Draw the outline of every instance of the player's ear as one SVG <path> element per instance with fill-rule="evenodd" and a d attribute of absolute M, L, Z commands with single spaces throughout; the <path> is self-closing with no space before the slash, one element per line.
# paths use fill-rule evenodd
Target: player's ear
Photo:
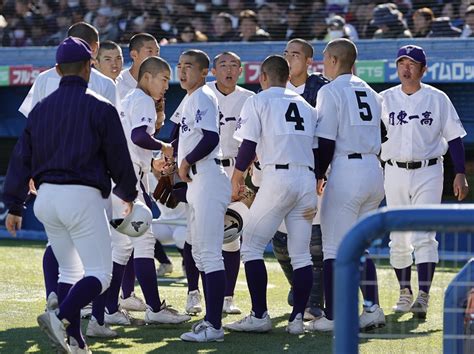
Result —
<path fill-rule="evenodd" d="M 216 69 L 213 67 L 211 70 L 212 75 L 215 76 L 216 76 Z"/>
<path fill-rule="evenodd" d="M 201 77 L 206 78 L 208 74 L 209 70 L 208 68 L 203 68 L 201 71 Z"/>
<path fill-rule="evenodd" d="M 306 65 L 309 66 L 312 64 L 313 60 L 311 57 L 308 57 L 306 60 Z"/>
<path fill-rule="evenodd" d="M 135 50 L 131 50 L 129 54 L 133 61 L 135 61 L 138 57 L 138 52 Z"/>

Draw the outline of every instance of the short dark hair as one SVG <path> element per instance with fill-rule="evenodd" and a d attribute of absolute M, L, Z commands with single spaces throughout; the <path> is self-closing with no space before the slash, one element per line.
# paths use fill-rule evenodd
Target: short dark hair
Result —
<path fill-rule="evenodd" d="M 112 41 L 108 40 L 107 41 L 101 42 L 100 45 L 97 57 L 99 58 L 102 55 L 104 51 L 109 50 L 113 50 L 115 49 L 121 51 L 121 47 L 116 43 Z"/>
<path fill-rule="evenodd" d="M 77 37 L 84 40 L 90 45 L 99 41 L 99 34 L 96 28 L 90 24 L 85 22 L 79 22 L 74 24 L 68 29 L 67 36 Z"/>
<path fill-rule="evenodd" d="M 159 57 L 153 56 L 146 58 L 141 64 L 139 70 L 138 78 L 138 82 L 141 80 L 145 73 L 151 73 L 152 76 L 156 76 L 159 73 L 166 70 L 167 71 L 171 73 L 171 68 L 167 61 Z"/>
<path fill-rule="evenodd" d="M 182 56 L 184 55 L 193 57 L 196 61 L 201 69 L 208 69 L 210 64 L 210 60 L 208 56 L 204 51 L 196 49 L 191 49 L 183 52 L 181 55 Z"/>
<path fill-rule="evenodd" d="M 285 84 L 288 80 L 290 72 L 288 61 L 284 57 L 280 55 L 272 55 L 267 57 L 264 61 L 261 66 L 261 71 L 266 73 L 272 81 L 279 83 Z"/>
<path fill-rule="evenodd" d="M 57 64 L 60 70 L 63 75 L 75 75 L 79 74 L 86 65 L 90 65 L 90 60 L 86 60 L 88 61 L 83 61 L 73 62 L 69 63 Z"/>
<path fill-rule="evenodd" d="M 225 55 L 229 55 L 235 58 L 241 65 L 241 58 L 235 53 L 231 51 L 225 51 L 216 55 L 213 60 L 213 66 L 215 69 L 217 62 L 221 56 Z"/>
<path fill-rule="evenodd" d="M 148 33 L 138 33 L 131 37 L 130 41 L 129 42 L 129 49 L 130 53 L 133 50 L 138 51 L 143 47 L 145 42 L 154 41 L 158 43 L 155 37 L 152 35 Z"/>
<path fill-rule="evenodd" d="M 231 26 L 232 26 L 232 18 L 230 14 L 225 12 L 220 12 L 216 17 L 216 18 L 220 18 L 224 20 L 224 22 Z"/>
<path fill-rule="evenodd" d="M 303 52 L 307 59 L 308 58 L 313 58 L 314 54 L 314 50 L 311 44 L 307 41 L 303 39 L 299 38 L 294 38 L 287 43 L 289 44 L 296 43 L 300 45 L 301 45 L 302 49 Z"/>
<path fill-rule="evenodd" d="M 357 57 L 357 48 L 355 44 L 351 40 L 343 38 L 339 38 L 333 40 L 328 43 L 325 50 L 329 51 L 331 55 L 337 58 L 343 64 L 346 69 L 351 69 L 354 64 Z"/>

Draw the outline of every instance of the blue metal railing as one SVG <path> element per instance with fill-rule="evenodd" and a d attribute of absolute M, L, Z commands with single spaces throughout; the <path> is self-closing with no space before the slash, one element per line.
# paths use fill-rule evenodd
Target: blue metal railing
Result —
<path fill-rule="evenodd" d="M 359 268 L 361 256 L 374 240 L 382 237 L 386 232 L 397 231 L 429 231 L 452 232 L 474 232 L 474 204 L 455 204 L 453 205 L 436 205 L 414 206 L 394 209 L 388 208 L 382 208 L 364 218 L 348 232 L 340 246 L 335 263 L 335 284 L 334 292 L 335 314 L 335 333 L 333 352 L 347 354 L 358 353 L 359 322 L 358 317 L 358 289 L 360 281 Z"/>

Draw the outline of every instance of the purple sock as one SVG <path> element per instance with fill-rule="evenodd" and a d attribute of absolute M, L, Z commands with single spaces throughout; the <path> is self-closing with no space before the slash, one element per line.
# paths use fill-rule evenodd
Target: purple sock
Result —
<path fill-rule="evenodd" d="M 419 263 L 421 264 L 417 264 L 418 275 L 419 289 L 420 290 L 424 291 L 425 293 L 429 293 L 432 282 L 433 279 L 436 266 L 436 263 Z"/>
<path fill-rule="evenodd" d="M 122 295 L 124 299 L 130 297 L 132 292 L 134 291 L 135 281 L 135 275 L 134 262 L 133 251 L 132 254 L 130 258 L 125 267 L 121 284 L 122 290 Z"/>
<path fill-rule="evenodd" d="M 310 265 L 305 267 L 293 270 L 293 298 L 294 304 L 292 312 L 290 316 L 289 321 L 293 321 L 298 314 L 304 314 L 305 308 L 309 298 L 311 291 L 313 283 L 313 279 L 312 266 Z"/>
<path fill-rule="evenodd" d="M 183 249 L 183 258 L 185 267 L 188 286 L 188 293 L 198 289 L 199 275 L 199 271 L 196 266 L 195 262 L 192 255 L 192 246 L 186 242 Z"/>
<path fill-rule="evenodd" d="M 184 260 L 184 250 L 182 248 L 176 247 L 176 248 L 180 254 L 182 258 L 182 266 L 184 266 L 185 265 Z"/>
<path fill-rule="evenodd" d="M 73 316 L 73 320 L 70 323 L 66 330 L 68 336 L 72 337 L 77 340 L 78 345 L 81 349 L 85 347 L 85 341 L 81 331 L 80 322 L 80 311 Z"/>
<path fill-rule="evenodd" d="M 57 288 L 58 286 L 59 266 L 57 260 L 52 250 L 51 246 L 48 246 L 45 250 L 43 257 L 43 271 L 46 293 L 46 299 L 51 292 L 59 293 Z"/>
<path fill-rule="evenodd" d="M 360 288 L 362 292 L 364 300 L 364 305 L 369 307 L 375 304 L 379 304 L 378 293 L 378 287 L 376 269 L 374 262 L 366 255 L 365 257 L 366 261 L 362 264 L 361 275 L 361 283 Z"/>
<path fill-rule="evenodd" d="M 107 297 L 108 297 L 108 290 L 105 291 L 105 292 L 95 298 L 92 303 L 92 315 L 97 321 L 101 326 L 104 325 L 104 315 Z"/>
<path fill-rule="evenodd" d="M 240 266 L 240 250 L 234 252 L 230 252 L 224 251 L 222 252 L 225 269 L 226 277 L 226 284 L 224 296 L 233 296 L 239 272 Z"/>
<path fill-rule="evenodd" d="M 58 318 L 62 319 L 65 318 L 72 323 L 78 313 L 80 319 L 80 309 L 81 309 L 88 304 L 99 295 L 102 289 L 101 283 L 95 276 L 87 276 L 76 283 L 70 290 L 67 296 L 61 303 L 59 310 Z"/>
<path fill-rule="evenodd" d="M 203 296 L 205 300 L 206 304 L 207 303 L 206 299 L 207 292 L 206 275 L 204 272 L 200 272 L 202 285 L 203 291 Z"/>
<path fill-rule="evenodd" d="M 125 266 L 117 263 L 113 262 L 112 276 L 111 283 L 107 292 L 106 305 L 107 311 L 110 315 L 118 311 L 118 301 L 120 289 L 120 286 L 122 282 Z"/>
<path fill-rule="evenodd" d="M 224 294 L 226 281 L 226 274 L 224 270 L 209 273 L 205 275 L 206 289 L 205 293 L 207 294 L 206 299 L 206 312 L 205 319 L 213 325 L 215 329 L 220 329 L 221 327 L 222 311 L 224 298 Z"/>
<path fill-rule="evenodd" d="M 151 307 L 153 312 L 159 312 L 161 305 L 161 303 L 158 291 L 158 287 L 154 259 L 148 258 L 134 258 L 135 266 L 136 276 L 141 288 L 145 298 L 146 304 Z"/>
<path fill-rule="evenodd" d="M 170 264 L 171 262 L 166 253 L 160 241 L 156 240 L 154 251 L 154 257 L 157 259 L 160 264 Z"/>
<path fill-rule="evenodd" d="M 61 304 L 67 296 L 69 292 L 73 285 L 71 284 L 63 283 L 59 282 L 61 283 L 58 283 L 57 288 L 58 304 L 61 305 Z"/>
<path fill-rule="evenodd" d="M 324 285 L 325 309 L 325 314 L 327 319 L 333 320 L 333 280 L 334 282 L 333 275 L 333 270 L 335 259 L 328 259 L 323 262 L 323 279 Z"/>
<path fill-rule="evenodd" d="M 267 286 L 268 280 L 266 268 L 263 260 L 253 260 L 245 263 L 245 270 L 247 282 L 249 290 L 251 296 L 252 306 L 252 310 L 257 318 L 262 318 L 264 314 L 267 310 Z"/>
<path fill-rule="evenodd" d="M 412 294 L 411 283 L 411 266 L 407 266 L 409 267 L 398 269 L 399 268 L 394 268 L 400 287 L 400 290 L 405 288 L 409 289 Z"/>

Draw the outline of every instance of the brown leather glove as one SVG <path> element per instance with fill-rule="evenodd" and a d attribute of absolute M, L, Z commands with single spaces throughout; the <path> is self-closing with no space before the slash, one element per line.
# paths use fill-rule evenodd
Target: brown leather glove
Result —
<path fill-rule="evenodd" d="M 175 209 L 179 202 L 172 194 L 173 186 L 171 176 L 162 176 L 159 180 L 157 185 L 153 193 L 153 197 L 162 204 L 166 206 L 171 209 Z"/>

